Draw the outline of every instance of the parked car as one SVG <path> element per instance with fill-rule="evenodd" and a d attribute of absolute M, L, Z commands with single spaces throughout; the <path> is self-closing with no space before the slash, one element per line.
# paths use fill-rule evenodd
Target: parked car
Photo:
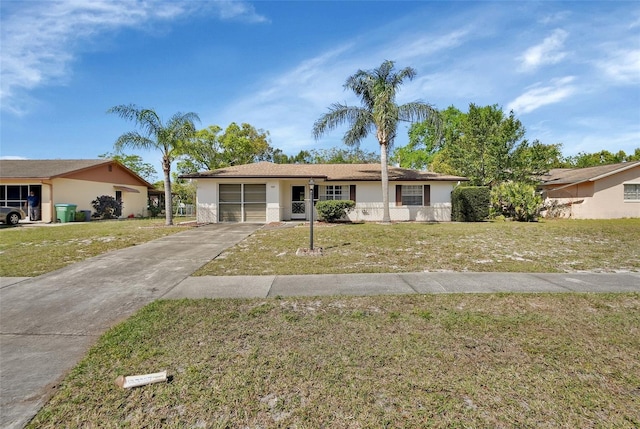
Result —
<path fill-rule="evenodd" d="M 16 225 L 22 219 L 27 218 L 25 213 L 20 207 L 16 207 L 0 206 L 0 222 L 10 225 Z"/>

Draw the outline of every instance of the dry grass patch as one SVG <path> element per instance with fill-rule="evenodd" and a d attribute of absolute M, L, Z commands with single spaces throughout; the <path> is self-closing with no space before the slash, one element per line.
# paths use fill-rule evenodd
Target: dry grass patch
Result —
<path fill-rule="evenodd" d="M 640 294 L 571 294 L 507 295 L 450 295 L 238 300 L 161 301 L 150 305 L 129 320 L 110 330 L 60 386 L 52 400 L 41 410 L 29 428 L 79 427 L 305 428 L 526 427 L 603 427 L 634 428 L 640 426 Z M 125 391 L 112 383 L 117 376 L 165 370 L 173 377 L 169 382 Z"/>
<path fill-rule="evenodd" d="M 315 246 L 323 248 L 323 257 L 311 260 L 294 255 L 297 248 L 309 246 L 309 225 L 292 228 L 263 229 L 200 269 L 195 275 L 265 275 L 394 272 L 450 271 L 496 272 L 572 272 L 584 270 L 600 272 L 629 271 L 640 271 L 640 219 L 584 221 L 569 220 L 532 223 L 502 222 L 470 223 L 401 223 L 388 226 L 370 223 L 364 224 L 318 225 L 314 230 Z"/>
<path fill-rule="evenodd" d="M 0 277 L 24 277 L 37 276 L 103 253 L 136 245 L 182 231 L 194 225 L 184 226 L 177 225 L 166 227 L 163 219 L 129 219 L 120 221 L 98 221 L 55 225 L 5 228 L 0 229 Z"/>

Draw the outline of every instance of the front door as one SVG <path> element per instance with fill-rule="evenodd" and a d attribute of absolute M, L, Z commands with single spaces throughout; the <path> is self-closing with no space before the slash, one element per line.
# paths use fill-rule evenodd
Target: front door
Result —
<path fill-rule="evenodd" d="M 306 219 L 306 203 L 305 198 L 306 186 L 292 186 L 292 191 L 291 214 L 291 219 Z"/>

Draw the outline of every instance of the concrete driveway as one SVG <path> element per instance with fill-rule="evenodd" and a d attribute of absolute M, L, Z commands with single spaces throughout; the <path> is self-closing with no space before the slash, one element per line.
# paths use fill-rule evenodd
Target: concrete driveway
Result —
<path fill-rule="evenodd" d="M 196 228 L 140 245 L 98 256 L 35 278 L 0 280 L 0 428 L 22 428 L 47 401 L 64 375 L 77 364 L 101 334 L 145 305 L 161 297 L 227 248 L 244 239 L 262 226 L 253 224 L 216 224 Z"/>

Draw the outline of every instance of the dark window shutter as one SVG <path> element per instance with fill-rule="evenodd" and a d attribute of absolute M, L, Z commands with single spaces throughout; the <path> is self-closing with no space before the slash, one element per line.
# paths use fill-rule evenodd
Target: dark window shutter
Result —
<path fill-rule="evenodd" d="M 354 201 L 355 203 L 356 199 L 356 185 L 350 185 L 350 200 Z"/>
<path fill-rule="evenodd" d="M 314 202 L 313 202 L 315 206 L 315 204 L 319 199 L 319 185 L 314 185 L 313 190 L 313 194 L 314 194 L 313 198 Z"/>
<path fill-rule="evenodd" d="M 424 206 L 430 206 L 430 185 L 424 185 L 423 190 L 424 194 L 423 201 Z"/>
<path fill-rule="evenodd" d="M 402 206 L 402 185 L 396 185 L 396 199 L 395 197 L 396 206 Z"/>

